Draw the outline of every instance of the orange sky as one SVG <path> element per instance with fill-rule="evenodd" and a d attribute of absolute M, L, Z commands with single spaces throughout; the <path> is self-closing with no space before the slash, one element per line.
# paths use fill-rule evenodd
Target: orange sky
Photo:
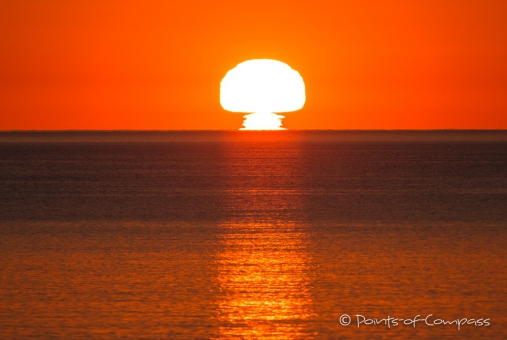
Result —
<path fill-rule="evenodd" d="M 357 0 L 333 1 L 271 0 L 170 1 L 88 0 L 15 0 L 0 3 L 0 130 L 23 129 L 239 129 L 243 115 L 224 111 L 219 104 L 219 83 L 227 71 L 246 59 L 269 58 L 284 61 L 301 73 L 307 86 L 307 103 L 301 111 L 288 113 L 283 126 L 295 129 L 507 129 L 507 1 L 503 0 Z"/>

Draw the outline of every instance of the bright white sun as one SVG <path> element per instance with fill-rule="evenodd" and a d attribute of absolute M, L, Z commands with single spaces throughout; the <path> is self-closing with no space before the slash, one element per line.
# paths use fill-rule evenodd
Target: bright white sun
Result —
<path fill-rule="evenodd" d="M 220 101 L 223 108 L 227 111 L 249 113 L 245 117 L 242 130 L 284 130 L 281 120 L 285 116 L 274 113 L 295 111 L 302 108 L 306 100 L 305 91 L 305 85 L 299 73 L 283 62 L 269 59 L 254 59 L 239 64 L 227 73 L 221 82 L 220 95 Z"/>

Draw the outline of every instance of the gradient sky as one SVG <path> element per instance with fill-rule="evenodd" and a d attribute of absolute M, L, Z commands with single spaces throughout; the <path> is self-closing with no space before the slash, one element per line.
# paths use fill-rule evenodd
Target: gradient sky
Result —
<path fill-rule="evenodd" d="M 224 111 L 219 104 L 219 85 L 226 72 L 240 62 L 256 58 L 271 58 L 286 62 L 303 76 L 307 87 L 307 103 L 301 111 L 287 114 L 283 126 L 299 129 L 507 129 L 507 0 L 394 0 L 297 1 L 249 0 L 192 1 L 186 0 L 157 1 L 101 0 L 17 0 L 0 2 L 0 130 L 25 129 L 239 129 L 243 115 Z"/>

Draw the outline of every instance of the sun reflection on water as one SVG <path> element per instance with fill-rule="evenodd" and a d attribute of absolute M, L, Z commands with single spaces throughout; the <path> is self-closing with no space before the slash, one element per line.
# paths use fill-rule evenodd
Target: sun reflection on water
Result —
<path fill-rule="evenodd" d="M 222 226 L 226 231 L 222 237 L 223 251 L 217 255 L 218 283 L 223 297 L 218 303 L 218 318 L 221 324 L 219 337 L 223 339 L 234 338 L 250 339 L 257 338 L 275 338 L 279 339 L 312 338 L 314 334 L 307 330 L 308 321 L 314 316 L 309 284 L 309 257 L 305 248 L 306 234 L 290 225 L 281 226 L 253 224 L 236 225 L 232 224 Z"/>

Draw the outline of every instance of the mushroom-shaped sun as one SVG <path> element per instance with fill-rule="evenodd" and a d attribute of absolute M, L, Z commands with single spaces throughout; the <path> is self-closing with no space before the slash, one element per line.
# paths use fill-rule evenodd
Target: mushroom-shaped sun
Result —
<path fill-rule="evenodd" d="M 285 117 L 275 113 L 295 111 L 302 108 L 306 100 L 305 91 L 305 85 L 299 73 L 283 62 L 269 59 L 255 59 L 241 63 L 227 73 L 221 82 L 220 95 L 220 101 L 223 108 L 227 111 L 249 113 L 245 117 L 242 130 L 284 130 L 281 120 Z"/>

